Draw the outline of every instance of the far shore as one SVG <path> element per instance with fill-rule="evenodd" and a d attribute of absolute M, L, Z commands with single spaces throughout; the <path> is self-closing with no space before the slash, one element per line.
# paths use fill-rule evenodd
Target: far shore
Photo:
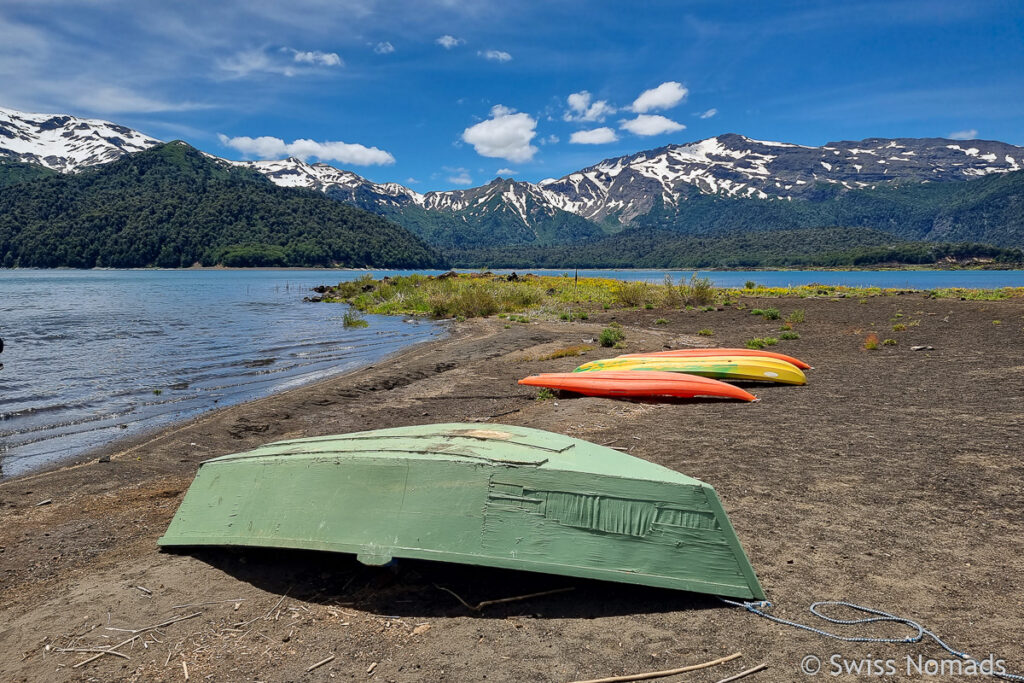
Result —
<path fill-rule="evenodd" d="M 0 680 L 183 680 L 183 661 L 192 680 L 317 680 L 335 676 L 400 681 L 444 680 L 537 681 L 597 678 L 679 667 L 742 651 L 734 669 L 691 674 L 693 681 L 711 682 L 763 662 L 769 667 L 751 680 L 793 682 L 806 654 L 840 652 L 846 659 L 948 656 L 934 645 L 838 643 L 769 622 L 706 596 L 448 564 L 404 561 L 395 567 L 364 567 L 347 555 L 230 549 L 164 554 L 156 546 L 201 461 L 275 440 L 433 422 L 509 423 L 554 431 L 606 444 L 713 484 L 778 615 L 808 623 L 807 605 L 817 600 L 843 599 L 915 619 L 960 650 L 1003 658 L 1010 673 L 1024 670 L 1020 640 L 1024 611 L 1016 598 L 1024 592 L 1024 478 L 1018 443 L 1024 404 L 1024 298 L 985 300 L 937 299 L 913 292 L 902 296 L 787 298 L 740 296 L 736 305 L 708 309 L 593 309 L 587 320 L 486 318 L 454 323 L 449 337 L 417 346 L 352 373 L 211 413 L 95 454 L 87 462 L 0 482 L 0 649 Z M 807 386 L 753 385 L 760 402 L 636 403 L 565 395 L 543 401 L 516 380 L 536 372 L 570 370 L 580 363 L 621 353 L 693 346 L 742 346 L 752 338 L 776 337 L 787 317 L 798 336 L 771 347 L 811 362 Z M 60 650 L 111 645 L 131 636 L 108 628 L 138 629 L 179 619 L 125 647 L 126 659 L 105 655 L 74 669 L 93 654 Z M 438 585 L 471 603 L 573 587 L 574 591 L 501 604 L 474 613 Z M 613 322 L 626 336 L 621 350 L 602 348 L 596 339 Z M 856 634 L 903 637 L 907 629 L 867 626 Z M 767 306 L 779 309 L 780 320 L 750 314 Z M 892 344 L 866 345 L 872 335 Z"/>

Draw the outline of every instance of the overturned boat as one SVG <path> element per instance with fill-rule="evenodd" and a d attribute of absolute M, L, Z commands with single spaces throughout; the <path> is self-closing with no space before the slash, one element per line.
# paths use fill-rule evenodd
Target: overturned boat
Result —
<path fill-rule="evenodd" d="M 158 541 L 161 546 L 260 546 L 354 553 L 365 564 L 382 565 L 397 557 L 436 560 L 638 584 L 759 600 L 764 593 L 712 486 L 666 468 L 596 444 L 558 434 L 516 426 L 455 423 L 405 427 L 279 442 L 204 462 L 164 536 Z"/>

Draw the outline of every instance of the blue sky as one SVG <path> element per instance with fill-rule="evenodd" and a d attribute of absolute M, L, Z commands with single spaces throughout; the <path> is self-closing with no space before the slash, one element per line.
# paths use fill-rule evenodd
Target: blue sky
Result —
<path fill-rule="evenodd" d="M 179 138 L 213 154 L 235 159 L 298 156 L 350 169 L 373 180 L 399 182 L 421 191 L 483 184 L 499 173 L 530 181 L 560 176 L 607 158 L 727 132 L 809 145 L 869 137 L 975 137 L 1024 144 L 1024 2 L 973 0 L 830 0 L 823 2 L 582 2 L 306 0 L 5 0 L 0 6 L 0 106 L 31 111 L 68 113 L 114 120 L 165 140 Z"/>

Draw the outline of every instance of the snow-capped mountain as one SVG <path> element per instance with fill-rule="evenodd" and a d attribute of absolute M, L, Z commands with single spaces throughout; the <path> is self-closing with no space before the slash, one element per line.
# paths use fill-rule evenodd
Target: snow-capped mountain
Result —
<path fill-rule="evenodd" d="M 796 200 L 812 198 L 825 183 L 848 191 L 893 182 L 955 182 L 1024 169 L 1024 148 L 995 141 L 959 141 L 937 138 L 907 138 L 833 142 L 819 147 L 755 140 L 732 133 L 685 144 L 673 145 L 607 160 L 560 178 L 531 183 L 499 178 L 478 188 L 420 193 L 396 183 L 374 183 L 352 172 L 294 158 L 272 161 L 221 161 L 257 170 L 279 186 L 311 188 L 360 207 L 396 215 L 408 207 L 445 214 L 463 222 L 522 221 L 522 234 L 551 232 L 551 220 L 565 221 L 565 214 L 610 226 L 627 225 L 658 205 L 677 209 L 695 193 L 736 198 Z M 0 108 L 0 156 L 37 163 L 66 173 L 151 147 L 161 141 L 110 122 L 64 115 L 30 114 Z"/>
<path fill-rule="evenodd" d="M 34 163 L 62 172 L 73 172 L 88 166 L 112 161 L 127 153 L 139 152 L 161 142 L 129 128 L 106 121 L 63 115 L 26 113 L 0 107 L 0 156 L 24 162 Z"/>
<path fill-rule="evenodd" d="M 847 189 L 865 188 L 892 181 L 926 182 L 967 180 L 990 174 L 1021 170 L 1024 165 L 1024 148 L 1000 142 L 979 140 L 964 142 L 936 138 L 916 139 L 868 139 L 856 142 L 835 142 L 819 147 L 753 140 L 733 133 L 682 145 L 674 145 L 605 161 L 561 178 L 541 181 L 538 185 L 554 206 L 598 222 L 614 215 L 623 224 L 650 211 L 657 197 L 670 206 L 676 206 L 694 192 L 745 198 L 800 199 L 814 190 L 816 183 L 838 184 Z"/>

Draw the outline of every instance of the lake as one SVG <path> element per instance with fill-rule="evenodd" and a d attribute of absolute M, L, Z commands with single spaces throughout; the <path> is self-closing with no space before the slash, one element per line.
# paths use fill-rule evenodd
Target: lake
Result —
<path fill-rule="evenodd" d="M 407 346 L 444 334 L 441 324 L 368 315 L 368 328 L 345 328 L 341 322 L 347 306 L 303 303 L 313 286 L 358 278 L 366 271 L 276 270 L 212 271 L 0 270 L 0 335 L 6 343 L 0 374 L 0 464 L 4 476 L 17 475 L 57 461 L 67 460 L 113 440 L 198 415 L 207 410 L 246 401 L 372 363 Z M 817 283 L 912 288 L 1024 286 L 1024 271 L 760 271 L 752 272 L 701 272 L 720 286 L 742 286 L 748 279 L 767 286 Z M 580 270 L 580 275 L 660 282 L 668 271 L 676 280 L 692 271 L 634 270 Z M 531 270 L 538 273 L 561 274 L 564 270 Z M 397 271 L 370 271 L 376 278 Z"/>

